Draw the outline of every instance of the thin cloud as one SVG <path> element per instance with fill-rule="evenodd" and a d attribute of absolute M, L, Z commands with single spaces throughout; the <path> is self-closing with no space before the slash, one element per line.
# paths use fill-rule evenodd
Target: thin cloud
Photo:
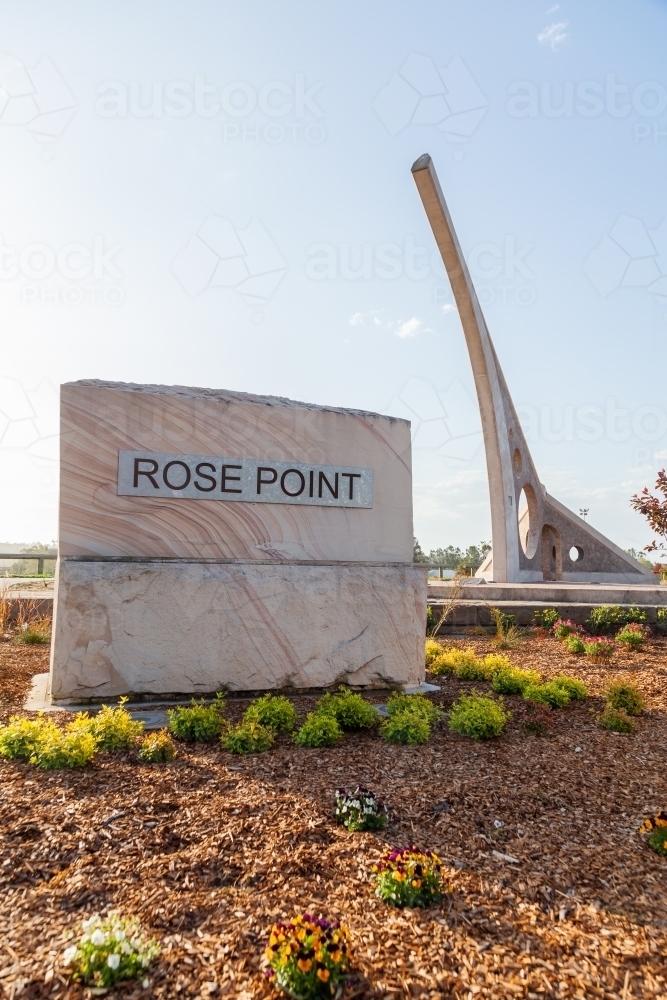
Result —
<path fill-rule="evenodd" d="M 429 328 L 422 327 L 422 321 L 416 317 L 413 317 L 406 321 L 399 323 L 399 325 L 394 332 L 396 336 L 404 339 L 414 337 L 423 332 L 430 332 Z"/>
<path fill-rule="evenodd" d="M 555 4 L 546 11 L 547 15 L 553 13 L 560 8 L 560 4 Z"/>
<path fill-rule="evenodd" d="M 551 24 L 543 29 L 543 31 L 538 34 L 537 39 L 540 44 L 548 44 L 554 52 L 569 37 L 565 29 L 568 27 L 568 22 L 564 21 Z"/>
<path fill-rule="evenodd" d="M 381 325 L 381 321 L 378 316 L 379 310 L 371 310 L 366 313 L 358 312 L 351 317 L 349 321 L 349 325 L 354 326 L 364 325 L 366 322 L 371 323 L 377 326 Z"/>
<path fill-rule="evenodd" d="M 456 311 L 456 306 L 450 303 L 447 303 L 442 306 L 442 311 L 446 314 L 451 313 Z"/>

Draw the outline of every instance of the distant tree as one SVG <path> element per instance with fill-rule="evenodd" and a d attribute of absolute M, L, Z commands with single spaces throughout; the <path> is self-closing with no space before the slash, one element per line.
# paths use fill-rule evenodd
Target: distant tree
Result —
<path fill-rule="evenodd" d="M 413 558 L 414 562 L 427 562 L 442 566 L 447 569 L 463 572 L 477 571 L 492 546 L 487 542 L 481 542 L 477 545 L 471 545 L 463 552 L 461 548 L 450 545 L 444 548 L 431 549 L 427 557 L 423 552 L 416 538 Z"/>
<path fill-rule="evenodd" d="M 628 554 L 636 560 L 642 565 L 651 570 L 654 568 L 654 563 L 651 562 L 642 552 L 638 551 L 633 548 L 630 548 L 626 550 Z"/>
<path fill-rule="evenodd" d="M 478 546 L 473 545 L 469 546 L 464 554 L 458 569 L 465 570 L 471 569 L 473 573 L 480 567 L 486 556 L 491 550 L 491 543 L 481 541 Z"/>
<path fill-rule="evenodd" d="M 432 549 L 429 554 L 428 562 L 439 564 L 448 569 L 456 570 L 459 566 L 463 558 L 463 554 L 460 548 L 452 546 L 444 548 Z"/>
<path fill-rule="evenodd" d="M 413 562 L 418 563 L 428 562 L 429 560 L 423 551 L 417 538 L 413 536 Z"/>
<path fill-rule="evenodd" d="M 631 507 L 646 517 L 651 529 L 660 537 L 660 541 L 655 539 L 649 544 L 645 546 L 645 551 L 651 551 L 664 550 L 667 537 L 667 475 L 664 468 L 658 472 L 655 489 L 663 494 L 664 500 L 650 493 L 646 486 L 640 494 L 634 494 L 630 501 Z"/>
<path fill-rule="evenodd" d="M 16 577 L 27 577 L 34 576 L 37 572 L 38 564 L 33 560 L 20 560 L 13 563 L 9 570 L 8 575 Z M 57 547 L 57 543 L 54 542 L 50 545 L 42 543 L 37 543 L 27 546 L 22 549 L 22 553 L 29 553 L 40 554 L 46 552 L 52 551 Z M 51 560 L 45 560 L 44 565 L 44 576 L 55 576 L 55 559 Z"/>

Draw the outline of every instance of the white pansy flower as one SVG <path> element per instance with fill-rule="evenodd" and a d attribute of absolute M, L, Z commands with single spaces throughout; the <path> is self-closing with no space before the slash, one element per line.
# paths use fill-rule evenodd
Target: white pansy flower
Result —
<path fill-rule="evenodd" d="M 130 945 L 129 945 L 127 941 L 124 941 L 121 946 L 121 953 L 124 954 L 130 954 L 132 950 Z"/>
<path fill-rule="evenodd" d="M 102 930 L 96 929 L 91 936 L 91 940 L 92 944 L 96 946 L 100 946 L 104 944 L 106 939 L 105 935 Z"/>
<path fill-rule="evenodd" d="M 108 956 L 107 960 L 107 964 L 111 970 L 115 970 L 119 968 L 120 962 L 120 954 L 114 953 Z"/>
<path fill-rule="evenodd" d="M 145 978 L 142 982 L 142 987 L 146 990 L 149 986 L 150 982 L 148 978 Z"/>
<path fill-rule="evenodd" d="M 118 941 L 124 941 L 126 936 L 124 930 L 120 929 L 119 929 L 115 931 L 115 936 Z"/>
<path fill-rule="evenodd" d="M 77 946 L 71 946 L 66 949 L 63 954 L 63 960 L 64 964 L 68 965 L 72 963 L 76 957 L 77 951 Z"/>

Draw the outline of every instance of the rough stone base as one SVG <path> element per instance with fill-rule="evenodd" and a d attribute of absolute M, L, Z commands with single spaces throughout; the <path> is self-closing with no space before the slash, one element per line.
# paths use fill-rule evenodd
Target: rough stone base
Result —
<path fill-rule="evenodd" d="M 107 697 L 122 694 L 206 694 L 222 689 L 238 691 L 325 687 L 342 682 L 363 688 L 421 683 L 424 676 L 423 644 L 425 631 L 426 573 L 412 565 L 353 563 L 314 564 L 216 563 L 174 560 L 93 561 L 61 558 L 58 567 L 51 662 L 51 693 L 54 701 Z"/>

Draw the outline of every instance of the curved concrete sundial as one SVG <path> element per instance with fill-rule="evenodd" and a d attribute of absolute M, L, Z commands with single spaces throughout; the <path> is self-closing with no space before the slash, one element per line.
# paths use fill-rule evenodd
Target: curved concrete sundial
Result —
<path fill-rule="evenodd" d="M 492 529 L 492 551 L 476 574 L 489 581 L 526 583 L 559 580 L 575 583 L 654 583 L 653 574 L 549 494 L 541 484 L 507 386 L 430 156 L 424 153 L 412 166 L 412 172 L 451 284 L 469 352 L 481 416 L 489 482 Z M 518 510 L 522 491 L 526 501 L 525 509 Z"/>

